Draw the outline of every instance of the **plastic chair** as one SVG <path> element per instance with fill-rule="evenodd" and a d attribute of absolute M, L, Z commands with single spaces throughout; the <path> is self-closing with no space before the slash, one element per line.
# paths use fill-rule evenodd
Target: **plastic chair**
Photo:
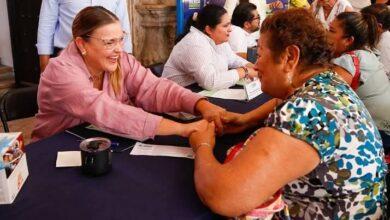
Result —
<path fill-rule="evenodd" d="M 157 63 L 159 64 L 154 64 L 148 67 L 152 72 L 152 73 L 158 77 L 161 77 L 164 67 L 165 64 L 163 63 Z"/>
<path fill-rule="evenodd" d="M 34 86 L 23 87 L 17 88 L 12 88 L 2 93 L 0 100 L 0 113 L 1 119 L 3 126 L 5 132 L 9 132 L 8 121 L 34 116 L 38 112 L 37 97 L 37 92 L 38 88 L 35 84 Z"/>

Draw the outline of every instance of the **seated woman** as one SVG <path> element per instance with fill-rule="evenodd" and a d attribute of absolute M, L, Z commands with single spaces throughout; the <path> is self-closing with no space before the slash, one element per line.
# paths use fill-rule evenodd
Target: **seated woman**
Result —
<path fill-rule="evenodd" d="M 384 65 L 385 70 L 388 77 L 390 80 L 390 31 L 389 33 L 390 27 L 390 8 L 385 4 L 373 4 L 373 5 L 366 7 L 361 10 L 361 13 L 364 13 L 374 15 L 377 20 L 379 27 L 380 39 L 376 47 L 376 48 L 379 52 L 380 57 L 379 58 L 380 62 Z"/>
<path fill-rule="evenodd" d="M 215 90 L 227 88 L 236 84 L 241 79 L 247 77 L 251 78 L 257 75 L 253 68 L 253 64 L 235 54 L 230 47 L 228 43 L 229 35 L 231 28 L 230 20 L 224 8 L 214 5 L 206 5 L 199 13 L 195 19 L 196 20 L 194 26 L 190 28 L 190 32 L 176 44 L 167 62 L 166 62 L 162 76 L 171 80 L 182 86 L 187 86 L 197 82 L 203 88 L 209 90 Z"/>
<path fill-rule="evenodd" d="M 390 82 L 387 76 L 383 65 L 372 51 L 376 47 L 379 37 L 378 26 L 374 16 L 367 14 L 361 14 L 357 12 L 345 12 L 338 15 L 335 20 L 331 23 L 329 33 L 329 39 L 333 49 L 334 54 L 336 58 L 332 62 L 342 67 L 350 73 L 353 78 L 351 84 L 352 88 L 356 89 L 357 94 L 363 102 L 374 120 L 382 135 L 386 134 L 383 132 L 390 132 L 390 116 L 389 112 L 390 106 Z M 385 148 L 390 147 L 390 143 L 386 143 Z"/>
<path fill-rule="evenodd" d="M 219 114 L 225 111 L 221 108 L 213 105 L 198 95 L 191 92 L 168 80 L 157 78 L 130 55 L 122 51 L 123 41 L 125 35 L 117 18 L 114 14 L 102 7 L 97 6 L 86 8 L 79 12 L 72 24 L 73 40 L 63 52 L 58 57 L 51 59 L 41 77 L 38 92 L 38 99 L 39 111 L 36 117 L 37 123 L 32 135 L 35 140 L 50 136 L 86 121 L 107 131 L 127 135 L 138 140 L 152 138 L 156 135 L 178 135 L 186 137 L 193 131 L 205 125 L 205 121 L 196 122 L 191 124 L 180 124 L 147 112 L 172 112 L 183 111 L 193 113 L 198 113 L 210 120 L 219 120 Z"/>
<path fill-rule="evenodd" d="M 196 153 L 194 177 L 196 189 L 202 201 L 215 212 L 227 216 L 241 216 L 262 204 L 279 189 L 283 188 L 284 199 L 288 206 L 292 219 L 380 219 L 386 206 L 384 197 L 385 177 L 387 170 L 383 157 L 382 145 L 378 130 L 364 105 L 350 86 L 331 69 L 331 50 L 328 44 L 325 30 L 309 11 L 302 9 L 293 9 L 276 13 L 266 18 L 262 25 L 259 46 L 257 68 L 263 91 L 272 96 L 283 100 L 268 117 L 263 128 L 258 129 L 253 135 L 246 140 L 240 153 L 231 161 L 221 165 L 212 154 L 215 143 L 214 123 L 210 123 L 207 129 L 190 134 L 190 143 Z M 245 114 L 236 116 L 234 120 L 227 121 L 225 133 L 236 132 L 256 123 L 257 118 Z"/>
<path fill-rule="evenodd" d="M 322 22 L 323 26 L 327 29 L 329 29 L 329 25 L 335 18 L 338 14 L 343 13 L 341 12 L 353 11 L 353 10 L 352 6 L 348 0 L 315 0 L 312 4 L 311 6 L 312 10 L 316 17 L 318 19 Z"/>

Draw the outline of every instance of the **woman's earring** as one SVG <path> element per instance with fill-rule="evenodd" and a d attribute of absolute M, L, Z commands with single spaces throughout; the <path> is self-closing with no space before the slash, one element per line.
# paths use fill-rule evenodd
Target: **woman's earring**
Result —
<path fill-rule="evenodd" d="M 88 55 L 87 54 L 87 50 L 86 52 L 85 50 L 80 53 L 84 56 Z"/>

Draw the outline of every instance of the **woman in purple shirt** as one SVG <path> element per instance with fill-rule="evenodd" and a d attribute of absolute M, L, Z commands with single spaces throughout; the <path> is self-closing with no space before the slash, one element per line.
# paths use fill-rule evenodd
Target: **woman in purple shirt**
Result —
<path fill-rule="evenodd" d="M 35 140 L 47 137 L 84 122 L 88 122 L 106 131 L 126 135 L 138 140 L 152 138 L 156 135 L 179 135 L 187 138 L 190 133 L 207 125 L 205 120 L 187 124 L 178 123 L 147 112 L 176 112 L 181 111 L 202 115 L 205 119 L 214 121 L 221 126 L 220 115 L 226 111 L 208 102 L 200 96 L 166 79 L 158 78 L 145 68 L 132 56 L 122 51 L 125 34 L 122 30 L 119 20 L 113 13 L 100 6 L 84 8 L 76 17 L 72 26 L 73 40 L 58 57 L 51 59 L 47 67 L 41 76 L 38 93 L 39 112 L 36 116 L 37 123 L 32 135 Z"/>

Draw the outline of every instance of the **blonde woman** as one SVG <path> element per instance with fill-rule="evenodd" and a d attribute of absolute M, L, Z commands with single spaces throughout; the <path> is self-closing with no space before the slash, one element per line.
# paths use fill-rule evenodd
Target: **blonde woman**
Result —
<path fill-rule="evenodd" d="M 41 78 L 38 91 L 38 99 L 39 111 L 37 115 L 37 124 L 32 135 L 35 140 L 47 137 L 84 122 L 88 122 L 108 131 L 127 135 L 138 140 L 152 138 L 157 135 L 178 135 L 186 137 L 206 124 L 205 120 L 184 125 L 147 112 L 173 112 L 182 111 L 196 114 L 200 114 L 204 117 L 218 122 L 219 116 L 224 110 L 208 102 L 200 96 L 189 91 L 168 80 L 157 78 L 130 55 L 122 51 L 125 36 L 118 19 L 113 13 L 100 6 L 84 8 L 76 17 L 72 26 L 73 40 L 58 57 L 51 59 Z"/>

